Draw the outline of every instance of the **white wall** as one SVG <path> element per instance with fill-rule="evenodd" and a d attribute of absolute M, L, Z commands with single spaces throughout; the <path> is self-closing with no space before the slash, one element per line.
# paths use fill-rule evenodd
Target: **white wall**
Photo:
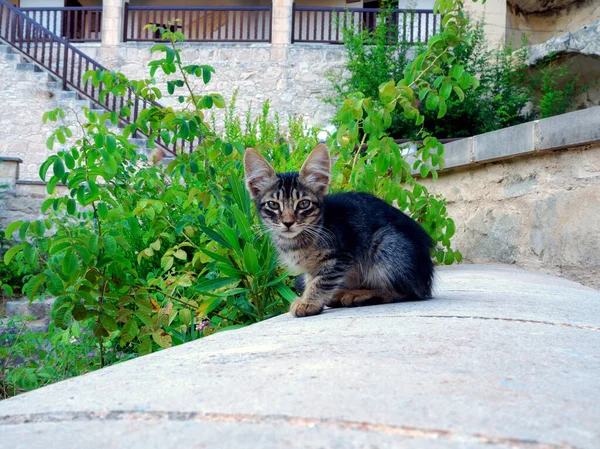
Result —
<path fill-rule="evenodd" d="M 49 16 L 46 12 L 43 16 L 38 12 L 35 16 L 34 13 L 29 13 L 29 15 L 51 31 L 59 36 L 61 35 L 62 21 L 62 13 L 51 13 Z M 20 0 L 20 7 L 23 8 L 55 7 L 64 7 L 64 0 Z M 54 20 L 55 16 L 57 20 Z"/>

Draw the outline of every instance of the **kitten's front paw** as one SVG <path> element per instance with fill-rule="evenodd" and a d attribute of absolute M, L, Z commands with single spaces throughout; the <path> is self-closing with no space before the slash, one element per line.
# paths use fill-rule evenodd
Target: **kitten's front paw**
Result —
<path fill-rule="evenodd" d="M 323 305 L 316 303 L 307 301 L 301 298 L 297 298 L 296 300 L 292 302 L 290 309 L 291 314 L 296 317 L 304 317 L 309 316 L 316 315 L 321 313 L 323 309 Z"/>

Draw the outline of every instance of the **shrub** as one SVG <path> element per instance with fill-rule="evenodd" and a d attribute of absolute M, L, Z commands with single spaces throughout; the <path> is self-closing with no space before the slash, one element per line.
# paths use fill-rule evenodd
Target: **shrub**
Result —
<path fill-rule="evenodd" d="M 479 86 L 473 93 L 462 98 L 454 97 L 446 99 L 447 113 L 441 118 L 437 118 L 437 111 L 430 112 L 425 103 L 419 104 L 419 112 L 425 116 L 424 127 L 428 133 L 440 138 L 470 136 L 521 123 L 528 119 L 520 114 L 529 99 L 529 92 L 526 82 L 525 50 L 516 51 L 510 46 L 497 50 L 490 50 L 486 41 L 482 23 L 473 24 L 467 20 L 464 26 L 464 39 L 450 50 L 456 64 L 460 64 L 467 73 L 477 74 Z M 347 54 L 345 69 L 349 75 L 346 79 L 337 72 L 330 77 L 336 95 L 331 101 L 339 103 L 351 92 L 361 92 L 364 96 L 375 98 L 380 85 L 390 80 L 401 80 L 410 61 L 426 50 L 421 44 L 412 45 L 399 41 L 390 42 L 389 35 L 399 35 L 394 32 L 396 26 L 390 18 L 392 13 L 388 7 L 380 13 L 376 31 L 364 30 L 357 33 L 351 28 L 344 29 L 344 42 Z M 391 115 L 390 135 L 397 138 L 417 138 L 418 128 L 399 111 Z M 439 77 L 438 73 L 431 73 L 428 82 L 433 85 Z M 442 70 L 447 71 L 450 67 L 442 62 Z"/>
<path fill-rule="evenodd" d="M 531 75 L 529 77 L 529 88 L 534 108 L 534 113 L 537 118 L 544 118 L 565 113 L 574 108 L 574 104 L 576 97 L 583 93 L 588 89 L 594 85 L 594 83 L 582 86 L 579 86 L 580 79 L 578 75 L 573 75 L 570 70 L 567 64 L 560 64 L 557 54 L 550 55 L 533 68 Z"/>
<path fill-rule="evenodd" d="M 208 84 L 214 70 L 209 66 L 182 65 L 177 44 L 183 40 L 181 33 L 158 29 L 167 43 L 155 45 L 151 51 L 162 55 L 149 63 L 151 78 L 160 70 L 169 76 L 166 90 L 188 106 L 180 111 L 153 104 L 117 136 L 106 123 L 118 124 L 117 112 L 98 114 L 85 109 L 81 139 L 48 158 L 39 171 L 51 195 L 41 207 L 47 219 L 12 223 L 7 229 L 7 238 L 18 234 L 18 241 L 3 257 L 8 264 L 17 254 L 38 270 L 22 288 L 30 300 L 56 295 L 52 315 L 57 333 L 71 329 L 76 321 L 87 327 L 97 340 L 97 366 L 189 341 L 214 332 L 250 324 L 286 311 L 294 296 L 287 271 L 278 266 L 276 253 L 259 224 L 244 186 L 241 160 L 246 144 L 252 142 L 281 170 L 297 169 L 316 142 L 314 130 L 306 130 L 301 121 L 291 119 L 288 138 L 279 135 L 278 125 L 268 120 L 268 104 L 256 122 L 249 117 L 244 132 L 231 107 L 223 135 L 215 132 L 204 120 L 207 110 L 226 106 L 220 94 L 199 95 L 190 88 L 190 77 L 197 76 Z M 334 154 L 333 189 L 369 191 L 395 204 L 418 220 L 439 244 L 434 255 L 438 261 L 449 264 L 461 260 L 461 253 L 450 248 L 455 224 L 448 216 L 443 198 L 431 195 L 418 181 L 418 176 L 437 178 L 436 167 L 443 167 L 443 145 L 423 129 L 424 118 L 417 107 L 419 99 L 443 118 L 451 94 L 461 99 L 476 82 L 452 54 L 452 48 L 464 41 L 461 1 L 439 1 L 446 31 L 430 40 L 428 46 L 406 69 L 400 82 L 390 81 L 379 87 L 377 100 L 356 93 L 344 100 L 339 112 L 340 128 L 327 140 Z M 85 79 L 104 92 L 127 98 L 130 94 L 152 101 L 162 98 L 152 79 L 133 82 L 116 72 L 86 72 Z M 410 164 L 405 153 L 388 134 L 392 113 L 398 109 L 412 122 L 423 142 Z M 127 139 L 138 131 L 149 134 L 149 145 L 159 138 L 166 144 L 177 143 L 176 157 L 165 165 L 146 160 Z M 73 132 L 60 125 L 48 140 L 50 149 L 57 142 L 64 145 Z M 62 110 L 48 111 L 43 120 L 59 121 Z M 59 182 L 68 187 L 63 196 L 54 190 Z M 119 112 L 129 116 L 131 103 Z M 195 151 L 186 152 L 192 142 Z M 437 75 L 434 85 L 427 81 Z"/>

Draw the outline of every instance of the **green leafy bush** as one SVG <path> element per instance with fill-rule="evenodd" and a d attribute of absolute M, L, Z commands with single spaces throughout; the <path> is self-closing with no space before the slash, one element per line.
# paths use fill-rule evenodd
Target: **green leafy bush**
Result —
<path fill-rule="evenodd" d="M 464 38 L 450 50 L 456 64 L 460 64 L 467 73 L 476 74 L 479 84 L 475 91 L 464 97 L 453 96 L 446 99 L 447 112 L 443 117 L 437 118 L 437 109 L 430 110 L 424 102 L 417 106 L 425 118 L 424 127 L 427 132 L 439 138 L 470 136 L 524 122 L 529 118 L 520 114 L 529 99 L 525 60 L 526 56 L 525 50 L 516 51 L 510 46 L 492 51 L 486 42 L 482 23 L 473 24 L 465 17 Z M 380 13 L 376 30 L 364 30 L 358 33 L 351 28 L 344 29 L 344 42 L 347 54 L 345 69 L 350 75 L 346 78 L 335 72 L 330 78 L 336 95 L 331 101 L 339 103 L 352 92 L 360 92 L 366 97 L 376 98 L 379 87 L 388 81 L 402 79 L 411 59 L 415 58 L 426 50 L 422 44 L 412 45 L 405 42 L 390 42 L 389 35 L 399 35 L 395 32 L 395 25 L 389 7 Z M 391 113 L 392 122 L 389 131 L 393 137 L 415 139 L 419 130 L 400 110 Z M 438 74 L 432 73 L 427 81 L 432 85 L 437 81 Z M 444 62 L 441 67 L 445 72 L 450 68 Z"/>
<path fill-rule="evenodd" d="M 198 77 L 208 84 L 214 71 L 210 66 L 182 65 L 177 44 L 183 40 L 181 33 L 158 29 L 167 43 L 154 45 L 152 52 L 161 55 L 149 63 L 151 78 L 159 71 L 169 76 L 166 90 L 186 106 L 182 111 L 153 104 L 119 134 L 113 132 L 119 114 L 84 111 L 82 137 L 50 157 L 40 168 L 40 177 L 47 182 L 49 197 L 42 206 L 43 220 L 16 222 L 7 227 L 6 238 L 17 237 L 15 244 L 4 256 L 6 264 L 19 256 L 36 270 L 22 289 L 30 300 L 56 296 L 52 314 L 56 332 L 70 330 L 78 322 L 97 338 L 97 366 L 190 341 L 213 332 L 243 326 L 285 312 L 294 298 L 288 273 L 277 264 L 277 256 L 257 218 L 242 182 L 242 157 L 246 144 L 252 143 L 282 171 L 296 169 L 316 143 L 315 132 L 298 120 L 290 119 L 288 135 L 281 135 L 277 120 L 269 121 L 268 103 L 258 119 L 247 118 L 244 132 L 233 107 L 228 111 L 228 124 L 222 134 L 213 131 L 204 118 L 212 108 L 226 106 L 219 94 L 200 95 L 191 88 L 190 77 Z M 369 191 L 396 205 L 422 223 L 439 245 L 434 255 L 438 261 L 449 264 L 461 259 L 460 253 L 450 247 L 455 228 L 441 197 L 432 195 L 418 182 L 419 177 L 437 177 L 437 168 L 443 168 L 443 145 L 423 127 L 425 118 L 418 108 L 422 101 L 442 119 L 452 94 L 461 100 L 477 82 L 452 53 L 452 48 L 465 42 L 461 1 L 440 0 L 439 5 L 444 18 L 444 32 L 430 40 L 426 49 L 407 66 L 401 79 L 380 85 L 377 99 L 354 93 L 344 100 L 338 115 L 341 127 L 327 141 L 334 155 L 333 190 Z M 163 96 L 154 79 L 131 81 L 118 72 L 86 72 L 85 79 L 104 92 L 128 98 L 130 94 L 153 101 Z M 396 110 L 412 123 L 423 143 L 411 158 L 387 133 Z M 177 142 L 177 153 L 172 160 L 148 161 L 127 138 L 140 131 L 150 135 L 150 145 L 158 138 L 167 145 Z M 60 125 L 48 140 L 48 146 L 65 145 L 73 130 Z M 59 121 L 63 111 L 56 109 L 45 114 L 44 121 Z M 60 183 L 66 186 L 67 192 L 61 195 L 55 187 Z M 132 108 L 130 103 L 119 112 L 126 117 Z"/>
<path fill-rule="evenodd" d="M 94 370 L 99 368 L 98 360 L 93 354 L 98 351 L 98 341 L 86 328 L 87 322 L 79 323 L 75 321 L 66 329 L 59 329 L 52 322 L 47 332 L 38 332 L 27 329 L 27 323 L 32 317 L 15 317 L 7 320 L 6 325 L 11 332 L 0 335 L 0 399 L 4 399 L 24 391 L 30 390 Z M 117 362 L 116 358 L 106 360 L 110 363 Z M 119 360 L 124 360 L 129 357 L 123 357 Z"/>
<path fill-rule="evenodd" d="M 534 113 L 537 118 L 543 118 L 550 117 L 568 112 L 574 108 L 574 103 L 577 96 L 583 93 L 595 84 L 580 86 L 580 77 L 571 73 L 569 66 L 565 63 L 561 63 L 557 55 L 550 55 L 533 68 L 532 72 L 529 76 L 530 93 L 533 103 L 534 109 Z"/>

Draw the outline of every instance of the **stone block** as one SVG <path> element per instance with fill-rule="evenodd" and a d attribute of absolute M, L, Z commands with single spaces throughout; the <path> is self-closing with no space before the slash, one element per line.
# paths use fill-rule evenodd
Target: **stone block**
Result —
<path fill-rule="evenodd" d="M 539 136 L 536 143 L 536 150 L 542 150 L 567 147 L 580 145 L 596 141 L 600 141 L 600 106 L 596 106 L 588 109 L 572 112 L 549 118 L 539 120 L 538 124 Z"/>
<path fill-rule="evenodd" d="M 472 142 L 472 138 L 467 138 L 460 140 L 451 142 L 444 144 L 444 160 L 446 169 L 463 166 L 472 162 L 471 148 Z"/>
<path fill-rule="evenodd" d="M 54 298 L 42 301 L 35 301 L 29 304 L 29 311 L 30 315 L 34 316 L 39 320 L 45 320 L 50 318 L 50 314 L 55 300 Z"/>
<path fill-rule="evenodd" d="M 29 300 L 25 299 L 14 301 L 8 301 L 5 306 L 6 308 L 6 315 L 9 317 L 20 315 L 29 315 L 30 311 L 29 310 Z"/>
<path fill-rule="evenodd" d="M 479 135 L 472 137 L 473 147 L 473 162 L 486 162 L 522 154 L 526 154 L 534 151 L 534 139 L 535 121 Z"/>

